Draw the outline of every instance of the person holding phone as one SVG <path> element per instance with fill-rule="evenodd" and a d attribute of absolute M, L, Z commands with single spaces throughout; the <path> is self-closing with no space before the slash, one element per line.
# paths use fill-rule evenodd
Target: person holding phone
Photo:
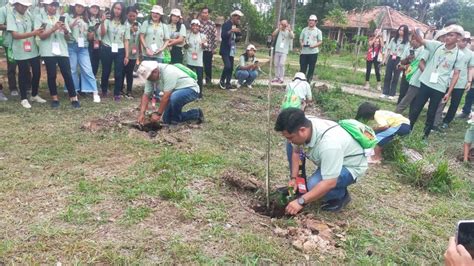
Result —
<path fill-rule="evenodd" d="M 170 37 L 169 30 L 168 26 L 163 22 L 163 17 L 164 13 L 162 7 L 158 5 L 153 5 L 151 12 L 150 19 L 144 22 L 140 28 L 140 43 L 143 48 L 143 60 L 156 61 L 162 64 L 164 55 L 163 52 L 167 47 L 167 43 Z"/>
<path fill-rule="evenodd" d="M 319 52 L 319 48 L 322 44 L 323 39 L 321 30 L 316 27 L 318 20 L 316 15 L 311 15 L 308 19 L 308 26 L 303 29 L 301 33 L 299 38 L 301 47 L 302 47 L 300 56 L 299 60 L 300 64 L 300 72 L 305 73 L 308 83 L 311 83 L 315 69 L 318 57 Z"/>
<path fill-rule="evenodd" d="M 474 266 L 474 261 L 471 255 L 462 244 L 456 243 L 456 241 L 454 237 L 450 237 L 449 240 L 448 247 L 444 254 L 445 261 L 445 265 L 448 266 Z"/>
<path fill-rule="evenodd" d="M 57 0 L 44 0 L 43 4 L 46 12 L 46 16 L 37 16 L 35 20 L 35 27 L 39 28 L 41 25 L 46 24 L 45 30 L 39 35 L 40 39 L 39 47 L 40 53 L 46 67 L 48 88 L 52 99 L 51 106 L 53 108 L 58 108 L 60 105 L 58 94 L 56 79 L 58 66 L 63 77 L 65 85 L 67 89 L 72 108 L 80 108 L 80 104 L 77 98 L 76 90 L 72 78 L 67 41 L 71 38 L 69 25 L 65 21 L 65 17 L 60 15 L 58 11 L 59 3 Z"/>
<path fill-rule="evenodd" d="M 94 35 L 88 35 L 88 39 L 89 43 L 88 47 L 92 70 L 94 76 L 96 78 L 100 63 L 100 56 L 101 38 L 99 30 L 101 16 L 100 12 L 100 8 L 98 4 L 91 3 L 87 10 L 87 15 L 89 19 L 89 23 L 88 32 L 92 32 Z"/>
<path fill-rule="evenodd" d="M 123 84 L 121 91 L 127 99 L 133 99 L 132 91 L 133 83 L 133 76 L 136 64 L 139 57 L 141 53 L 140 45 L 139 34 L 140 23 L 136 20 L 138 13 L 138 11 L 135 6 L 129 6 L 127 9 L 127 20 L 125 24 L 128 29 L 130 33 L 129 48 L 128 55 L 129 53 L 129 60 L 128 64 L 124 68 L 124 74 L 123 78 L 127 80 L 127 89 L 126 93 L 123 92 L 124 86 Z"/>
<path fill-rule="evenodd" d="M 114 77 L 115 81 L 114 88 L 114 100 L 118 103 L 121 99 L 120 93 L 123 83 L 123 72 L 124 66 L 128 64 L 129 58 L 129 48 L 130 30 L 125 26 L 126 16 L 126 12 L 124 4 L 121 2 L 117 2 L 112 5 L 110 19 L 108 19 L 106 14 L 103 14 L 100 27 L 100 31 L 102 39 L 101 58 L 103 68 L 102 70 L 101 87 L 103 96 L 107 97 L 109 81 L 109 77 L 112 69 L 112 64 L 114 67 Z"/>
<path fill-rule="evenodd" d="M 256 48 L 253 44 L 249 44 L 246 49 L 245 53 L 240 56 L 239 65 L 237 68 L 235 75 L 237 79 L 237 89 L 241 88 L 242 85 L 244 85 L 250 89 L 252 88 L 252 85 L 258 75 L 258 71 L 259 67 L 258 62 L 255 56 Z"/>
<path fill-rule="evenodd" d="M 47 102 L 38 95 L 41 71 L 38 47 L 35 40 L 35 37 L 43 33 L 44 29 L 38 28 L 34 29 L 34 24 L 32 16 L 27 11 L 31 4 L 31 0 L 16 0 L 13 6 L 13 11 L 7 14 L 7 31 L 11 33 L 12 37 L 12 42 L 11 44 L 13 56 L 18 66 L 19 72 L 19 85 L 21 101 L 21 105 L 25 108 L 29 109 L 31 106 L 27 98 L 27 90 L 30 85 L 31 87 L 31 96 L 30 101 L 35 102 L 43 103 Z M 29 80 L 32 84 L 27 84 Z"/>
<path fill-rule="evenodd" d="M 81 93 L 93 93 L 93 102 L 100 103 L 101 100 L 97 88 L 97 82 L 93 72 L 89 55 L 88 46 L 89 44 L 87 40 L 93 38 L 94 32 L 88 31 L 89 20 L 86 11 L 85 13 L 86 5 L 84 0 L 76 0 L 69 8 L 70 15 L 66 17 L 66 22 L 71 30 L 71 36 L 68 42 L 68 49 L 73 80 L 76 91 L 81 91 Z M 80 75 L 78 72 L 78 65 L 80 69 Z"/>

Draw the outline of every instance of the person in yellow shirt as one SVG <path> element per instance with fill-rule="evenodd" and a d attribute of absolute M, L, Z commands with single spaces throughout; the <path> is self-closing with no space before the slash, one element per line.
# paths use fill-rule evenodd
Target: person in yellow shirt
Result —
<path fill-rule="evenodd" d="M 357 112 L 356 119 L 366 123 L 371 120 L 375 120 L 376 124 L 373 128 L 376 133 L 378 143 L 374 150 L 374 154 L 367 162 L 377 164 L 383 160 L 382 156 L 383 146 L 390 142 L 396 135 L 400 136 L 404 136 L 409 134 L 411 130 L 409 119 L 397 113 L 385 110 L 381 110 L 375 105 L 369 102 L 364 102 L 359 107 Z"/>

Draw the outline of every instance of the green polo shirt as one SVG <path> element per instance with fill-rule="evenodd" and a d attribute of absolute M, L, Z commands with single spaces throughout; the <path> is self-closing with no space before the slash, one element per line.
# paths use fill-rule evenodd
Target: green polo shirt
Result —
<path fill-rule="evenodd" d="M 400 38 L 396 41 L 396 43 L 394 38 L 392 38 L 389 43 L 387 49 L 391 50 L 390 51 L 390 55 L 395 55 L 398 57 L 402 58 L 403 53 L 405 53 L 408 48 L 409 50 L 410 45 L 409 42 L 408 42 L 404 44 L 402 43 L 403 39 L 404 38 Z"/>
<path fill-rule="evenodd" d="M 427 62 L 424 70 L 420 77 L 420 82 L 424 83 L 427 86 L 440 92 L 445 93 L 450 84 L 449 83 L 453 69 L 460 70 L 462 69 L 462 62 L 461 58 L 465 55 L 456 47 L 450 50 L 445 49 L 445 44 L 438 41 L 432 40 L 425 40 L 425 48 L 430 52 L 430 57 Z M 430 78 L 433 72 L 438 73 L 438 79 L 436 83 L 430 82 Z"/>
<path fill-rule="evenodd" d="M 7 25 L 7 14 L 13 12 L 13 7 L 9 4 L 4 5 L 6 6 L 0 7 L 0 24 L 3 25 Z M 4 38 L 3 45 L 4 47 L 8 47 L 11 45 L 12 41 L 12 36 L 10 31 L 4 30 L 3 33 L 3 40 Z"/>
<path fill-rule="evenodd" d="M 187 37 L 186 40 L 187 45 L 188 43 L 188 47 L 186 51 L 186 60 L 187 64 L 192 66 L 203 67 L 203 49 L 201 43 L 206 40 L 206 36 L 204 34 L 200 33 L 195 34 L 191 32 Z M 195 54 L 195 59 L 193 59 L 193 54 Z"/>
<path fill-rule="evenodd" d="M 75 20 L 71 15 L 67 15 L 66 18 L 66 22 L 69 27 L 70 27 L 71 31 L 70 39 L 67 43 L 73 44 L 73 43 L 77 44 L 77 42 L 78 38 L 82 37 L 84 41 L 84 47 L 88 47 L 88 40 L 87 38 L 89 23 L 87 23 L 80 17 L 75 24 L 71 28 L 71 26 Z"/>
<path fill-rule="evenodd" d="M 352 174 L 353 178 L 357 179 L 365 173 L 368 167 L 367 159 L 364 155 L 364 150 L 356 140 L 345 130 L 339 126 L 329 129 L 331 127 L 338 124 L 335 122 L 314 117 L 306 116 L 312 123 L 312 134 L 310 142 L 302 147 L 309 159 L 319 166 L 323 180 L 338 178 L 343 167 L 346 167 L 348 171 Z M 327 129 L 328 131 L 322 136 Z"/>
<path fill-rule="evenodd" d="M 107 46 L 112 47 L 112 43 L 116 43 L 117 44 L 119 49 L 125 48 L 124 47 L 124 43 L 125 39 L 129 40 L 130 38 L 130 32 L 125 24 L 121 24 L 120 22 L 116 20 L 112 21 L 108 19 L 104 21 L 105 25 L 106 33 L 102 38 L 102 43 Z M 99 26 L 99 31 L 101 27 L 102 26 Z"/>
<path fill-rule="evenodd" d="M 144 94 L 151 97 L 155 88 L 158 87 L 161 91 L 165 92 L 177 90 L 187 88 L 191 88 L 199 94 L 199 87 L 196 81 L 190 77 L 185 73 L 181 70 L 173 65 L 165 64 L 157 64 L 160 72 L 160 77 L 158 81 L 154 82 L 147 80 L 145 83 Z"/>
<path fill-rule="evenodd" d="M 170 38 L 168 25 L 161 23 L 156 24 L 147 20 L 141 25 L 140 30 L 140 34 L 144 34 L 146 48 L 151 48 L 152 44 L 155 44 L 157 49 L 159 49 L 163 46 L 164 42 Z M 162 53 L 157 54 L 151 57 L 159 58 L 163 57 Z M 143 54 L 148 57 L 144 50 Z"/>
<path fill-rule="evenodd" d="M 173 24 L 169 24 L 168 27 L 169 27 L 170 39 L 176 39 L 181 36 L 186 37 L 186 28 L 184 24 L 181 24 L 181 26 L 179 32 L 177 32 L 177 25 Z M 184 41 L 182 44 L 176 45 L 178 47 L 183 47 L 184 45 Z"/>
<path fill-rule="evenodd" d="M 313 28 L 305 27 L 302 31 L 300 35 L 300 42 L 303 42 L 304 45 L 308 45 L 313 46 L 317 43 L 323 40 L 322 34 L 321 30 L 320 30 L 316 27 Z M 319 47 L 313 48 L 306 47 L 302 47 L 301 52 L 301 54 L 315 54 L 319 53 Z"/>
<path fill-rule="evenodd" d="M 290 46 L 291 43 L 294 38 L 294 33 L 287 30 L 285 31 L 279 31 L 275 46 L 275 52 L 281 53 L 284 54 L 288 54 Z"/>
<path fill-rule="evenodd" d="M 466 48 L 465 48 L 460 51 L 462 51 L 464 55 L 462 61 L 462 66 L 459 78 L 454 88 L 457 89 L 464 89 L 468 81 L 468 76 L 469 68 L 474 67 L 474 54 L 470 49 Z"/>
<path fill-rule="evenodd" d="M 140 24 L 138 25 L 138 29 L 136 32 L 132 32 L 132 26 L 127 20 L 125 23 L 126 27 L 127 25 L 127 30 L 128 30 L 130 34 L 129 45 L 129 59 L 130 59 L 134 60 L 138 58 L 139 54 L 139 48 L 140 44 L 139 37 Z M 132 53 L 132 52 L 135 48 L 135 54 Z"/>
<path fill-rule="evenodd" d="M 38 48 L 35 41 L 34 36 L 29 38 L 20 40 L 12 39 L 12 48 L 13 56 L 15 60 L 25 60 L 37 57 L 39 56 Z M 7 14 L 7 31 L 12 32 L 25 33 L 33 31 L 33 21 L 31 16 L 29 12 L 26 12 L 23 16 L 14 10 L 12 12 Z M 24 49 L 24 42 L 30 42 L 31 47 L 31 51 L 27 52 Z"/>
<path fill-rule="evenodd" d="M 39 44 L 39 50 L 41 57 L 54 57 L 58 56 L 65 57 L 69 57 L 68 49 L 67 48 L 67 43 L 64 32 L 62 30 L 58 30 L 53 33 L 46 39 L 40 39 Z M 57 14 L 52 16 L 47 15 L 43 16 L 36 16 L 35 19 L 34 28 L 38 28 L 44 23 L 46 23 L 46 30 L 51 29 L 59 20 L 60 15 L 57 11 Z M 53 43 L 58 43 L 60 50 L 60 54 L 53 54 Z M 65 23 L 66 30 L 70 32 L 69 24 Z"/>

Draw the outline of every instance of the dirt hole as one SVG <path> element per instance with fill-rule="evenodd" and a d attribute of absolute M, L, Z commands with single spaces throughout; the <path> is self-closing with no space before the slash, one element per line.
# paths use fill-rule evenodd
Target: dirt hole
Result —
<path fill-rule="evenodd" d="M 251 206 L 249 207 L 252 209 L 257 213 L 261 214 L 262 215 L 267 216 L 271 218 L 281 218 L 286 217 L 285 210 L 285 206 L 280 206 L 277 202 L 273 201 L 270 202 L 270 206 L 271 207 L 267 208 L 266 204 L 258 203 Z"/>

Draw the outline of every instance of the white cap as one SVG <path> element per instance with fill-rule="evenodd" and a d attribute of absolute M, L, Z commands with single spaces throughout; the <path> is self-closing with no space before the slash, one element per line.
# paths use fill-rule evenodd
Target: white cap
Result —
<path fill-rule="evenodd" d="M 146 80 L 147 80 L 153 71 L 157 68 L 158 68 L 158 62 L 154 61 L 143 61 L 138 68 L 137 73 L 141 79 Z"/>
<path fill-rule="evenodd" d="M 255 46 L 253 44 L 249 44 L 246 49 L 247 50 L 252 50 L 252 49 L 256 51 L 257 50 Z"/>
<path fill-rule="evenodd" d="M 236 15 L 242 17 L 245 15 L 239 10 L 235 10 L 229 15 L 232 16 Z"/>
<path fill-rule="evenodd" d="M 318 20 L 316 15 L 313 14 L 312 16 L 311 14 L 308 20 L 312 20 L 317 21 Z"/>
<path fill-rule="evenodd" d="M 59 6 L 60 4 L 58 0 L 44 0 L 41 2 L 45 5 L 49 5 L 55 3 L 57 3 Z M 17 2 L 19 2 L 18 0 Z"/>
<path fill-rule="evenodd" d="M 293 79 L 294 80 L 298 79 L 303 80 L 304 80 L 305 82 L 306 78 L 305 74 L 301 72 L 297 72 L 296 74 L 295 72 L 295 75 Z"/>
<path fill-rule="evenodd" d="M 28 7 L 32 5 L 32 1 L 30 0 L 15 0 L 14 2 L 15 4 L 17 3 L 25 6 L 29 6 Z"/>
<path fill-rule="evenodd" d="M 71 6 L 79 5 L 85 7 L 87 7 L 88 6 L 85 1 L 86 0 L 74 0 L 76 1 L 72 2 Z"/>
<path fill-rule="evenodd" d="M 465 31 L 464 34 L 464 39 L 471 39 L 471 33 L 467 31 Z"/>
<path fill-rule="evenodd" d="M 435 36 L 432 38 L 435 40 L 437 40 L 441 37 L 447 34 L 447 33 L 444 28 L 436 32 Z"/>
<path fill-rule="evenodd" d="M 88 6 L 89 8 L 95 6 L 99 8 L 100 10 L 100 5 L 96 2 L 93 1 L 95 0 L 88 0 L 88 4 L 89 2 Z"/>
<path fill-rule="evenodd" d="M 201 24 L 199 20 L 197 19 L 193 19 L 190 24 L 192 24 L 190 25 L 196 24 L 200 26 Z"/>
<path fill-rule="evenodd" d="M 162 7 L 158 5 L 154 5 L 151 10 L 150 12 L 152 13 L 156 13 L 162 15 L 164 14 L 163 9 Z"/>
<path fill-rule="evenodd" d="M 459 25 L 454 24 L 444 28 L 444 32 L 445 30 L 446 34 L 451 33 L 457 33 L 461 36 L 464 36 L 464 29 Z"/>
<path fill-rule="evenodd" d="M 172 15 L 178 16 L 176 17 L 182 18 L 181 12 L 180 10 L 175 8 L 176 9 L 172 9 L 170 13 L 170 17 Z"/>

